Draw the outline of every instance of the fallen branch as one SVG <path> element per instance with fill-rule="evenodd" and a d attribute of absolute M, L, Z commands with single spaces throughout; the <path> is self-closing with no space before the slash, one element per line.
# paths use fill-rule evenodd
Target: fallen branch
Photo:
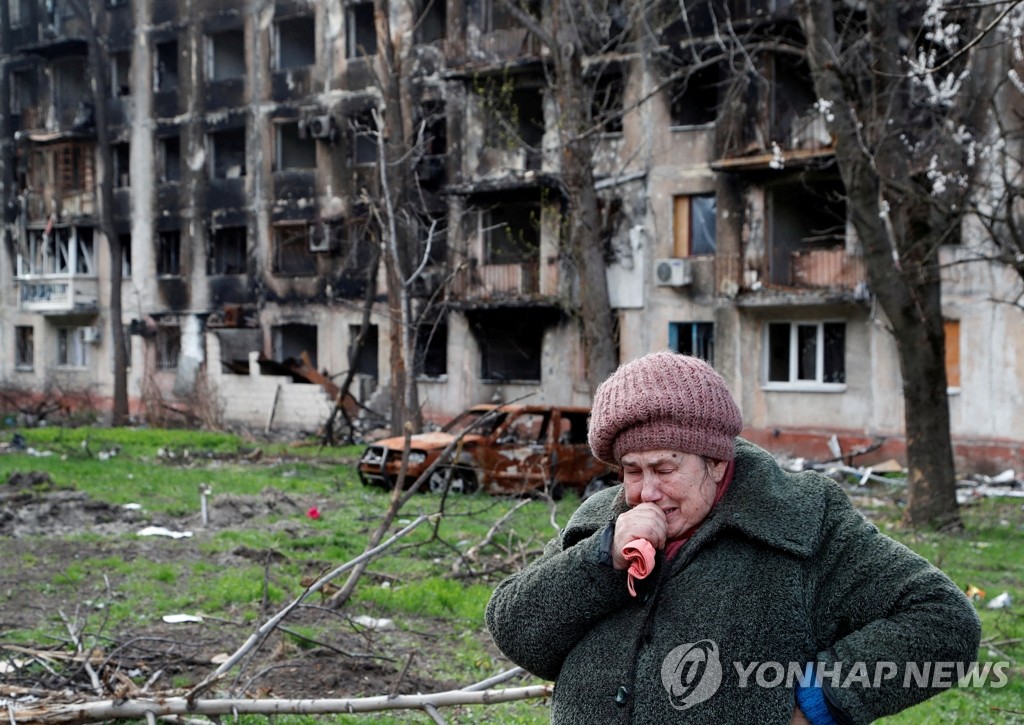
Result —
<path fill-rule="evenodd" d="M 261 715 L 359 713 L 406 709 L 421 709 L 468 705 L 486 705 L 542 697 L 550 697 L 553 686 L 546 684 L 525 687 L 478 691 L 453 690 L 423 695 L 376 696 L 361 698 L 319 699 L 221 699 L 191 700 L 187 697 L 136 699 L 125 701 L 109 700 L 53 705 L 20 710 L 10 708 L 9 713 L 12 723 L 81 723 L 123 719 L 147 719 L 151 717 L 253 714 Z"/>
<path fill-rule="evenodd" d="M 432 517 L 427 515 L 421 515 L 387 540 L 322 576 L 293 601 L 263 624 L 241 647 L 222 664 L 189 692 L 187 699 L 192 700 L 207 690 L 278 626 L 283 619 L 309 596 L 315 593 L 334 578 L 347 571 L 376 556 Z"/>

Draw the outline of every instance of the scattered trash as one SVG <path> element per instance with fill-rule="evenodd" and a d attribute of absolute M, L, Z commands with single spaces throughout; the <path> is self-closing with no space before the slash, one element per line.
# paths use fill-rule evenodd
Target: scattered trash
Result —
<path fill-rule="evenodd" d="M 209 658 L 212 664 L 222 664 L 226 662 L 230 659 L 230 655 L 227 653 L 220 653 Z"/>
<path fill-rule="evenodd" d="M 170 530 L 164 527 L 154 526 L 148 526 L 136 533 L 140 536 L 162 536 L 176 539 L 192 537 L 193 533 L 190 531 L 180 532 Z"/>
<path fill-rule="evenodd" d="M 371 630 L 378 631 L 389 631 L 394 629 L 394 623 L 392 619 L 384 618 L 377 618 L 365 615 L 358 615 L 350 619 L 353 623 Z"/>
<path fill-rule="evenodd" d="M 307 510 L 306 515 L 309 518 L 313 520 L 317 520 L 321 518 L 321 514 L 319 510 L 316 506 L 312 506 Z"/>
<path fill-rule="evenodd" d="M 1003 592 L 990 601 L 987 606 L 988 609 L 994 609 L 1009 608 L 1012 604 L 1012 600 L 1008 592 Z"/>
<path fill-rule="evenodd" d="M 186 614 L 172 614 L 168 615 L 164 615 L 162 618 L 164 622 L 172 624 L 183 623 L 198 623 L 203 621 L 202 617 Z"/>
<path fill-rule="evenodd" d="M 971 601 L 976 603 L 985 598 L 985 591 L 972 584 L 968 586 L 967 590 L 965 592 L 966 595 Z"/>
<path fill-rule="evenodd" d="M 126 510 L 142 510 L 142 505 L 138 503 L 127 503 L 122 506 Z"/>

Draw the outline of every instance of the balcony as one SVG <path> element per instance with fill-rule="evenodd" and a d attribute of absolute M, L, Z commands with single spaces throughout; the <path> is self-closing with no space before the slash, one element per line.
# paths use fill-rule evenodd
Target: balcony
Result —
<path fill-rule="evenodd" d="M 863 258 L 850 256 L 844 248 L 797 251 L 791 254 L 791 273 L 794 286 L 809 288 L 836 288 L 854 290 L 860 284 L 866 281 L 866 273 Z"/>
<path fill-rule="evenodd" d="M 44 314 L 64 314 L 76 312 L 95 312 L 98 307 L 98 280 L 94 277 L 84 277 L 80 275 L 35 275 L 15 278 L 19 288 L 20 310 L 27 312 L 34 312 Z"/>
<path fill-rule="evenodd" d="M 534 261 L 521 264 L 487 264 L 471 266 L 456 275 L 454 292 L 455 296 L 464 300 L 489 301 L 506 301 L 511 298 L 534 297 L 539 293 L 539 262 Z"/>

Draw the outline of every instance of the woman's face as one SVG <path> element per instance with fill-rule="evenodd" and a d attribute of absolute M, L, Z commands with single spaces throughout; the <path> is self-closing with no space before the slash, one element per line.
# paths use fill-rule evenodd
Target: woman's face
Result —
<path fill-rule="evenodd" d="M 727 462 L 713 462 L 708 464 L 698 455 L 669 450 L 655 450 L 629 453 L 622 457 L 621 464 L 626 501 L 631 508 L 641 503 L 654 503 L 665 513 L 667 524 L 667 539 L 675 538 L 702 521 L 710 511 L 715 499 L 718 485 L 726 472 Z"/>

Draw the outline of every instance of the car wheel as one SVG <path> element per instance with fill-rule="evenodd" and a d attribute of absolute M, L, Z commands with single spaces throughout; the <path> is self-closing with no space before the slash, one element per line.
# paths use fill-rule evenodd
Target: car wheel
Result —
<path fill-rule="evenodd" d="M 473 470 L 462 466 L 459 466 L 451 469 L 436 470 L 429 479 L 430 490 L 435 493 L 444 493 L 446 482 L 451 493 L 462 494 L 474 493 L 478 488 L 476 475 Z"/>

